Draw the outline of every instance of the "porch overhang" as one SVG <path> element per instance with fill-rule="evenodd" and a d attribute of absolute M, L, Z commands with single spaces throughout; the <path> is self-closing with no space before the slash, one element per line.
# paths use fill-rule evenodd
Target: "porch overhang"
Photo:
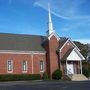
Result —
<path fill-rule="evenodd" d="M 68 61 L 78 61 L 85 60 L 85 59 L 81 53 L 76 49 L 74 48 L 66 59 Z"/>
<path fill-rule="evenodd" d="M 62 62 L 67 61 L 78 61 L 85 60 L 85 59 L 81 53 L 75 48 L 71 48 L 71 49 L 66 52 L 66 53 L 61 59 Z"/>

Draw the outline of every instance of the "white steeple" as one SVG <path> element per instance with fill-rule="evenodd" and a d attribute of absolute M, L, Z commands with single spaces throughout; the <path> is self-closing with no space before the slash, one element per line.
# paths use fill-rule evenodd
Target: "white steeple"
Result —
<path fill-rule="evenodd" d="M 48 29 L 47 34 L 48 36 L 52 34 L 54 32 L 55 32 L 53 28 L 53 25 L 51 17 L 51 13 L 50 4 L 48 2 L 48 13 L 49 11 L 48 20 Z"/>

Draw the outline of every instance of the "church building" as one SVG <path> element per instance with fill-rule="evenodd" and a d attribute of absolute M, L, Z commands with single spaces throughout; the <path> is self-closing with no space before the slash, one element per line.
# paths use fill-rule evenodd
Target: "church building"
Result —
<path fill-rule="evenodd" d="M 80 54 L 80 50 L 70 38 L 60 37 L 58 35 L 53 28 L 53 25 L 51 15 L 51 11 L 49 6 L 48 26 L 47 35 L 45 36 L 33 35 L 15 34 L 0 33 L 0 74 L 40 74 L 42 75 L 45 71 L 50 76 L 48 77 L 52 77 L 52 73 L 57 69 L 60 68 L 63 74 L 63 75 L 67 75 L 71 74 L 73 75 L 78 74 L 82 74 L 82 60 L 84 60 L 85 59 L 81 53 Z"/>

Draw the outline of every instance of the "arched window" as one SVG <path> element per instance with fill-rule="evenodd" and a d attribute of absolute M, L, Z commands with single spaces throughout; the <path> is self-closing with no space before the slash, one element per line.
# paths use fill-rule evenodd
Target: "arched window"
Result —
<path fill-rule="evenodd" d="M 40 72 L 44 72 L 44 61 L 40 61 Z"/>
<path fill-rule="evenodd" d="M 27 72 L 27 61 L 25 59 L 22 63 L 22 70 L 23 72 Z"/>
<path fill-rule="evenodd" d="M 13 71 L 13 60 L 8 60 L 7 63 L 7 71 L 8 73 L 12 73 Z"/>

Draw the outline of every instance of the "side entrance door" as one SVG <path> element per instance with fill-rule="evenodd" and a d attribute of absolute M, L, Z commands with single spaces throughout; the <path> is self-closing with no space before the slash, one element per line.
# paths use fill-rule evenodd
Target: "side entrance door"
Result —
<path fill-rule="evenodd" d="M 67 74 L 74 74 L 74 65 L 70 63 L 71 64 L 67 64 Z"/>

